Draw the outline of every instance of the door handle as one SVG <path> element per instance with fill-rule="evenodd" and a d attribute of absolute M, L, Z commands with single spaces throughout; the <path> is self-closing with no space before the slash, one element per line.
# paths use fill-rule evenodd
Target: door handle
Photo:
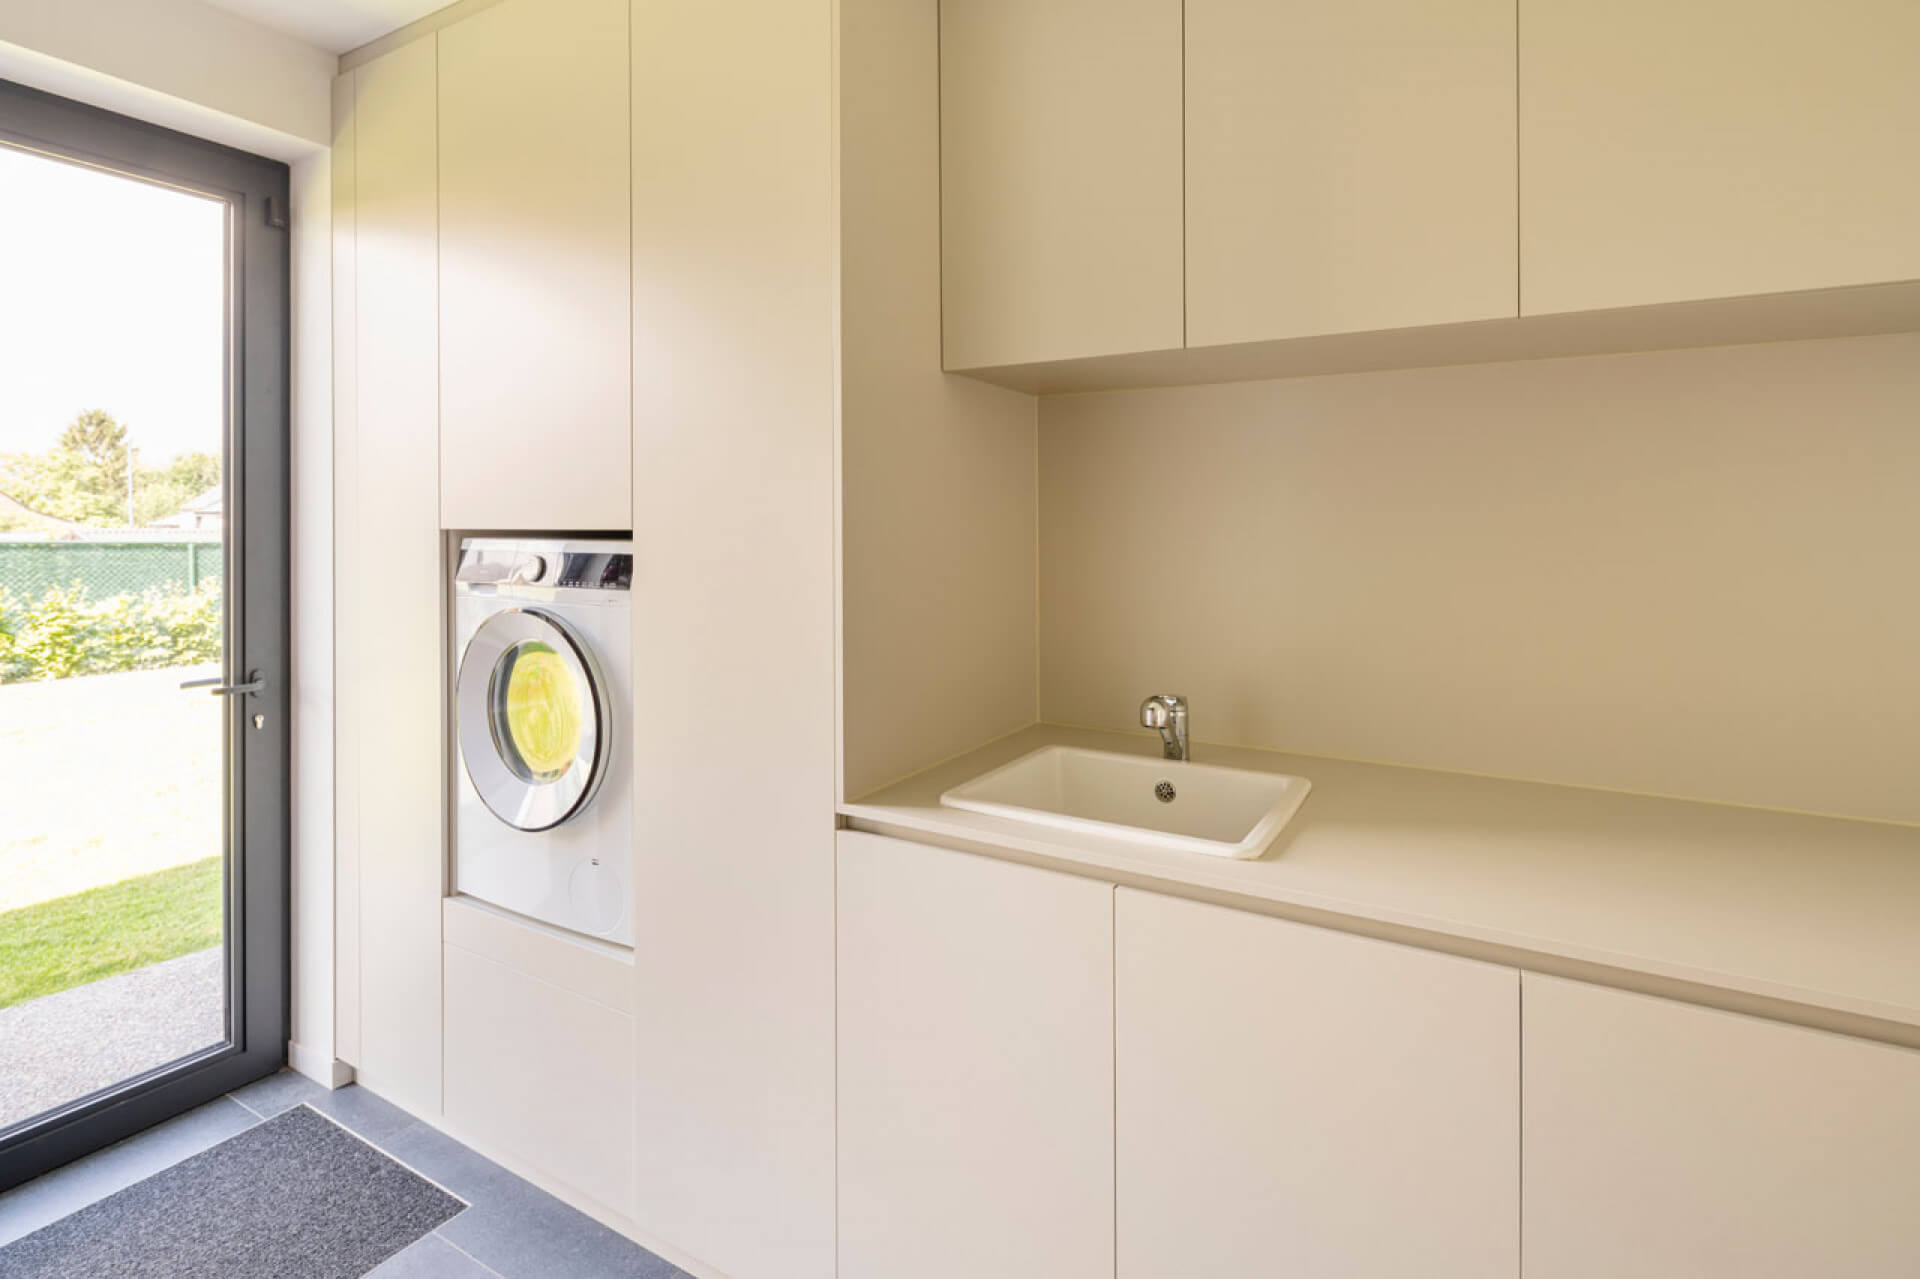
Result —
<path fill-rule="evenodd" d="M 226 683 L 224 677 L 215 677 L 184 682 L 180 686 L 181 690 L 208 689 L 215 696 L 254 695 L 264 688 L 265 682 L 262 672 L 256 670 L 249 673 L 248 682 L 236 684 Z"/>

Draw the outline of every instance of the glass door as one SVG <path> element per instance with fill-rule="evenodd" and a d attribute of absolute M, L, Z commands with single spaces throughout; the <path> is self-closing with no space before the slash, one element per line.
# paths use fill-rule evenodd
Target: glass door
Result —
<path fill-rule="evenodd" d="M 0 1188 L 17 1183 L 276 1069 L 283 1059 L 287 1020 L 287 171 L 285 166 L 0 81 Z"/>

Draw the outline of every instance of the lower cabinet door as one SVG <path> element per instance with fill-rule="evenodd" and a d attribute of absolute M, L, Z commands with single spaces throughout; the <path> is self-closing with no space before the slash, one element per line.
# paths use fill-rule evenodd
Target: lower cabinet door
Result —
<path fill-rule="evenodd" d="M 839 1279 L 1111 1279 L 1113 1271 L 1112 892 L 1107 884 L 861 833 L 838 836 L 838 1149 Z"/>
<path fill-rule="evenodd" d="M 1920 1053 L 1770 1021 L 1529 973 L 1524 982 L 1524 1132 L 1526 1273 L 1530 1279 L 1690 1279 L 1725 1276 L 1741 1279 L 1909 1279 L 1920 1274 Z"/>
<path fill-rule="evenodd" d="M 1121 1279 L 1244 1279 L 1248 1276 L 1509 1279 L 1519 1272 L 1519 974 L 1514 970 L 1218 907 L 1120 888 L 1115 913 L 1117 1272 Z"/>
<path fill-rule="evenodd" d="M 452 943 L 444 947 L 445 1118 L 465 1137 L 513 1159 L 622 1217 L 630 1217 L 634 1210 L 636 1044 L 632 1015 Z M 535 933 L 530 946 L 556 948 L 572 945 Z M 621 961 L 596 955 L 581 962 L 619 969 Z M 633 974 L 628 964 L 623 979 L 630 986 Z"/>

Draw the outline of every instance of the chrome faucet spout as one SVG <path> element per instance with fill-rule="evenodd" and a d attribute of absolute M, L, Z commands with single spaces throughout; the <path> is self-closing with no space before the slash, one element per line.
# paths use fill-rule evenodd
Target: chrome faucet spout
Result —
<path fill-rule="evenodd" d="M 1188 728 L 1189 715 L 1187 701 L 1182 695 L 1156 694 L 1146 698 L 1140 706 L 1140 720 L 1142 727 L 1157 730 L 1162 738 L 1164 759 L 1186 761 L 1191 758 Z"/>

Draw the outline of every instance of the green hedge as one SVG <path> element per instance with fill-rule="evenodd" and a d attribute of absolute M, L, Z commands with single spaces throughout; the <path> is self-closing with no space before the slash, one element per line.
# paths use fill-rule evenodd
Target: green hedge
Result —
<path fill-rule="evenodd" d="M 24 601 L 0 587 L 0 683 L 207 664 L 220 660 L 222 645 L 223 620 L 219 581 L 206 581 L 194 592 L 155 590 L 88 602 L 78 587 L 47 590 L 38 601 Z"/>

